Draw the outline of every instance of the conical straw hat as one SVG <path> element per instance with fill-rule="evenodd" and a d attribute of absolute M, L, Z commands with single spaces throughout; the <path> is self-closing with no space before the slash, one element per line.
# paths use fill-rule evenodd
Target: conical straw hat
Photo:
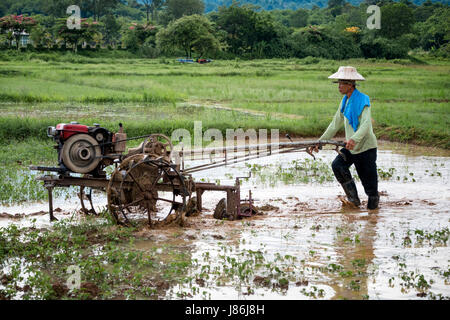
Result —
<path fill-rule="evenodd" d="M 329 79 L 350 80 L 357 80 L 364 81 L 365 79 L 362 75 L 357 72 L 356 68 L 355 68 L 351 66 L 341 66 L 336 73 L 335 73 L 328 77 Z"/>

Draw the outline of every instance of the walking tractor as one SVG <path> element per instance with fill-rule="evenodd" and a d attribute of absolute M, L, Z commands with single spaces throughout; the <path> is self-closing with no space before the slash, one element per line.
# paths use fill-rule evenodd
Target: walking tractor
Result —
<path fill-rule="evenodd" d="M 92 189 L 106 191 L 108 211 L 118 224 L 127 224 L 133 219 L 145 217 L 151 226 L 172 222 L 176 220 L 182 221 L 186 217 L 202 211 L 202 194 L 206 191 L 220 191 L 226 193 L 226 197 L 220 200 L 214 211 L 214 218 L 232 220 L 253 215 L 257 213 L 249 190 L 248 199 L 241 199 L 240 188 L 240 179 L 249 177 L 236 177 L 234 186 L 194 181 L 192 173 L 226 165 L 281 153 L 296 152 L 306 152 L 313 156 L 307 149 L 312 146 L 335 145 L 337 153 L 340 146 L 345 146 L 345 142 L 335 141 L 309 141 L 295 142 L 287 135 L 291 142 L 248 145 L 191 150 L 189 153 L 183 150 L 175 150 L 170 138 L 160 133 L 128 138 L 121 123 L 116 134 L 97 124 L 93 126 L 82 125 L 73 121 L 69 124 L 63 123 L 47 129 L 47 135 L 55 140 L 59 167 L 30 166 L 30 170 L 49 172 L 36 179 L 43 181 L 44 187 L 48 189 L 50 221 L 56 220 L 53 213 L 53 188 L 58 187 L 78 186 L 82 212 L 96 214 L 92 199 Z M 185 160 L 195 160 L 196 155 L 206 153 L 220 155 L 218 160 L 211 159 L 208 163 L 184 168 Z M 127 140 L 143 140 L 136 148 L 126 148 Z M 91 209 L 86 208 L 85 200 L 89 201 Z M 165 215 L 160 209 L 169 211 Z"/>

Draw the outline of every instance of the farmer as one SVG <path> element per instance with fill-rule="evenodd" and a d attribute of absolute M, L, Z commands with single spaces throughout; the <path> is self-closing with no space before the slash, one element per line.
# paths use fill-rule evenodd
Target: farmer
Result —
<path fill-rule="evenodd" d="M 342 186 L 346 194 L 348 201 L 358 208 L 360 205 L 360 201 L 355 183 L 349 169 L 353 163 L 368 197 L 367 209 L 372 210 L 377 209 L 379 201 L 378 186 L 378 179 L 376 163 L 377 153 L 377 141 L 372 128 L 370 104 L 370 97 L 356 89 L 356 81 L 365 81 L 364 77 L 357 72 L 356 68 L 350 66 L 340 67 L 337 72 L 327 78 L 332 79 L 337 79 L 339 86 L 339 92 L 344 96 L 332 121 L 319 140 L 329 140 L 344 126 L 345 130 L 346 146 L 340 150 L 341 152 L 332 163 L 332 167 L 335 177 Z M 310 149 L 318 153 L 318 146 Z"/>

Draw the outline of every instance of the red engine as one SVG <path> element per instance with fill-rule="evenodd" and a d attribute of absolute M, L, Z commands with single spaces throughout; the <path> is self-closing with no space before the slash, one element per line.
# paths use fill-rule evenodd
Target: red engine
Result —
<path fill-rule="evenodd" d="M 123 143 L 119 149 L 115 142 L 116 138 L 116 134 L 111 132 L 97 124 L 93 126 L 82 125 L 76 122 L 72 122 L 69 124 L 62 123 L 54 127 L 47 127 L 47 135 L 53 138 L 57 144 L 55 147 L 58 151 L 58 160 L 62 171 L 69 171 L 77 173 L 89 173 L 95 176 L 103 175 L 103 168 L 108 165 L 112 164 L 114 160 L 125 150 L 121 150 Z M 122 124 L 119 124 L 120 128 L 119 133 L 121 139 L 126 139 L 126 135 L 122 133 Z"/>
<path fill-rule="evenodd" d="M 62 141 L 67 139 L 71 136 L 78 133 L 88 133 L 89 131 L 89 127 L 85 125 L 75 124 L 58 124 L 55 130 L 60 132 Z"/>

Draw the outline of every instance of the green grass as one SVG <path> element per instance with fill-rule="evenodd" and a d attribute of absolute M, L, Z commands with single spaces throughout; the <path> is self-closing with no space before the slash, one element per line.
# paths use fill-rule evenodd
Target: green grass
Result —
<path fill-rule="evenodd" d="M 218 129 L 231 128 L 278 128 L 283 132 L 304 136 L 318 136 L 323 132 L 337 108 L 341 98 L 336 86 L 326 78 L 341 65 L 354 65 L 368 79 L 359 88 L 371 97 L 375 131 L 379 137 L 391 140 L 438 146 L 449 149 L 449 78 L 450 64 L 446 61 L 428 61 L 424 64 L 408 60 L 383 61 L 355 59 L 347 61 L 335 61 L 316 59 L 262 60 L 248 61 L 235 60 L 227 61 L 216 61 L 207 65 L 181 65 L 170 59 L 145 59 L 111 58 L 104 54 L 99 57 L 79 56 L 71 54 L 45 54 L 31 53 L 22 55 L 2 53 L 9 61 L 0 62 L 0 119 L 7 122 L 11 114 L 19 114 L 23 119 L 34 118 L 36 128 L 51 119 L 72 120 L 91 120 L 102 124 L 129 120 L 128 128 L 167 132 L 181 126 L 189 130 L 193 120 L 202 120 L 204 124 Z M 22 130 L 9 130 L 0 134 L 6 138 L 22 137 Z M 217 106 L 238 109 L 237 113 L 219 112 L 210 106 Z M 244 110 L 259 112 L 260 117 L 247 117 Z M 192 104 L 201 108 L 188 107 Z"/>

